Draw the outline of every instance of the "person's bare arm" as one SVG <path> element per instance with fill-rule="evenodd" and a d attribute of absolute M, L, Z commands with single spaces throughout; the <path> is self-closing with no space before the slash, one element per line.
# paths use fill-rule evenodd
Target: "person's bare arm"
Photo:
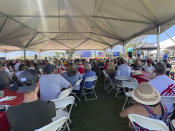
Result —
<path fill-rule="evenodd" d="M 131 106 L 127 108 L 121 112 L 120 113 L 120 117 L 125 118 L 129 115 L 127 114 L 134 114 L 136 109 L 135 105 Z"/>
<path fill-rule="evenodd" d="M 72 88 L 72 87 L 71 83 L 68 87 L 68 88 Z"/>

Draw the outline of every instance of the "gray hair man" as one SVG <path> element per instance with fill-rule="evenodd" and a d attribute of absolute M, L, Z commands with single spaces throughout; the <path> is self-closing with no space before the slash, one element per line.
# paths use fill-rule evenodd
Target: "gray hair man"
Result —
<path fill-rule="evenodd" d="M 85 74 L 83 76 L 83 80 L 84 82 L 86 78 L 89 77 L 96 76 L 96 73 L 95 72 L 91 70 L 91 64 L 87 63 L 85 66 Z M 93 83 L 91 82 L 86 82 L 85 85 L 86 88 L 91 88 L 93 85 Z"/>
<path fill-rule="evenodd" d="M 155 66 L 156 78 L 153 79 L 148 82 L 152 85 L 152 86 L 158 90 L 161 96 L 174 96 L 175 94 L 175 90 L 174 92 L 175 86 L 175 81 L 174 81 L 168 77 L 165 73 L 166 73 L 166 67 L 164 63 L 158 62 Z M 167 104 L 165 105 L 167 108 L 168 113 L 172 113 L 174 109 L 173 106 L 173 104 Z"/>

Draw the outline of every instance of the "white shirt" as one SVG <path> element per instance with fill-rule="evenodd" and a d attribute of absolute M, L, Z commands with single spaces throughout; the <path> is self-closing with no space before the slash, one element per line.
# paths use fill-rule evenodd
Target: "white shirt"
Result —
<path fill-rule="evenodd" d="M 57 99 L 60 93 L 63 88 L 68 88 L 71 84 L 60 75 L 58 74 L 51 74 L 47 75 L 41 75 L 39 82 L 40 86 L 40 99 L 46 101 L 50 100 Z"/>
<path fill-rule="evenodd" d="M 128 65 L 124 64 L 123 64 L 118 67 L 116 75 L 119 76 L 126 76 L 130 77 L 132 71 L 130 67 Z"/>
<path fill-rule="evenodd" d="M 16 73 L 16 77 L 19 78 L 19 77 L 23 71 L 17 71 Z"/>
<path fill-rule="evenodd" d="M 161 96 L 174 96 L 175 94 L 175 81 L 174 81 L 167 76 L 165 75 L 161 75 L 159 76 L 158 76 L 155 78 L 149 81 L 149 82 L 153 87 L 154 88 L 158 90 Z M 168 113 L 172 113 L 174 108 L 173 109 L 173 104 L 167 104 L 164 106 L 166 106 Z"/>
<path fill-rule="evenodd" d="M 18 69 L 21 63 L 16 63 L 14 68 L 16 72 L 17 70 L 18 72 Z"/>
<path fill-rule="evenodd" d="M 154 71 L 154 67 L 152 66 L 145 66 L 144 69 L 146 72 L 153 72 Z"/>

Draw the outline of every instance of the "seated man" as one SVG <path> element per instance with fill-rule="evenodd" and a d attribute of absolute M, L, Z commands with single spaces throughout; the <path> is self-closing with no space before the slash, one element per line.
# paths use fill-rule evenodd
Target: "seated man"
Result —
<path fill-rule="evenodd" d="M 166 67 L 164 63 L 162 63 L 158 62 L 155 66 L 156 76 L 157 77 L 149 81 L 149 82 L 154 88 L 158 90 L 161 96 L 170 96 L 175 95 L 174 89 L 175 87 L 175 81 L 174 81 L 168 77 L 165 73 L 166 73 Z M 167 108 L 168 113 L 172 113 L 174 109 L 173 106 L 173 104 L 169 104 L 167 105 L 167 104 L 165 105 Z"/>
<path fill-rule="evenodd" d="M 17 106 L 11 107 L 8 109 L 7 114 L 8 120 L 13 131 L 32 131 L 36 129 L 38 129 L 52 122 L 52 116 L 53 118 L 56 114 L 56 110 L 55 106 L 53 102 L 46 102 L 39 100 L 38 99 L 38 95 L 37 95 L 39 88 L 37 85 L 38 85 L 38 82 L 39 78 L 37 74 L 34 70 L 25 70 L 19 77 L 19 81 L 17 85 L 18 87 L 18 92 L 20 93 L 24 93 L 24 99 L 23 103 Z"/>
<path fill-rule="evenodd" d="M 120 66 L 119 64 L 117 71 L 116 76 L 126 76 L 130 77 L 132 71 L 130 67 L 126 64 L 125 65 L 125 61 L 122 57 L 119 61 Z"/>
<path fill-rule="evenodd" d="M 0 90 L 2 90 L 8 87 L 12 81 L 11 77 L 9 75 L 6 71 L 0 70 Z"/>
<path fill-rule="evenodd" d="M 153 72 L 154 71 L 154 67 L 152 65 L 152 60 L 147 60 L 147 66 L 146 66 L 142 69 L 147 72 Z"/>
<path fill-rule="evenodd" d="M 91 88 L 93 86 L 93 82 L 86 82 L 84 83 L 85 79 L 88 77 L 96 76 L 96 73 L 95 72 L 91 70 L 91 64 L 87 63 L 85 66 L 85 74 L 83 76 L 83 82 L 85 86 L 87 88 Z"/>
<path fill-rule="evenodd" d="M 47 64 L 45 67 L 44 72 L 43 76 L 42 74 L 39 81 L 40 87 L 40 99 L 46 101 L 56 99 L 58 98 L 60 93 L 62 89 L 67 88 L 72 88 L 71 84 L 65 79 L 60 75 L 59 74 L 55 74 L 56 72 L 56 68 L 55 66 L 51 64 Z"/>

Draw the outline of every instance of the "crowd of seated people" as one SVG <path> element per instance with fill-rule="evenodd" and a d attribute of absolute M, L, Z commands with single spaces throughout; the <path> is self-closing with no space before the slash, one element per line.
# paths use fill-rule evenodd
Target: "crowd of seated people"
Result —
<path fill-rule="evenodd" d="M 24 99 L 22 103 L 14 107 L 10 107 L 7 112 L 7 117 L 11 127 L 13 131 L 32 131 L 36 129 L 40 128 L 49 123 L 52 122 L 52 118 L 56 115 L 56 109 L 54 103 L 49 100 L 58 99 L 60 94 L 62 90 L 69 88 L 73 88 L 73 92 L 75 92 L 79 98 L 81 97 L 82 91 L 82 85 L 84 85 L 88 88 L 92 88 L 92 83 L 84 83 L 79 86 L 75 86 L 75 84 L 78 80 L 82 79 L 83 83 L 87 77 L 96 76 L 96 73 L 90 68 L 95 65 L 91 59 L 91 63 L 89 63 L 85 60 L 75 60 L 75 62 L 72 60 L 61 60 L 59 61 L 55 60 L 51 61 L 43 60 L 16 60 L 10 61 L 0 61 L 0 90 L 6 90 L 11 89 L 19 93 L 24 93 Z M 60 68 L 62 71 L 59 72 Z"/>
<path fill-rule="evenodd" d="M 172 104 L 166 105 L 165 106 L 160 103 L 160 96 L 168 96 L 172 94 L 171 92 L 174 88 L 175 82 L 169 78 L 166 74 L 166 68 L 169 67 L 168 62 L 164 60 L 165 64 L 159 62 L 153 66 L 152 64 L 152 60 L 147 60 L 147 64 L 145 67 L 140 60 L 136 59 L 133 65 L 128 64 L 124 58 L 120 58 L 112 60 L 105 59 L 107 60 L 100 59 L 98 60 L 94 59 L 88 60 L 90 61 L 77 59 L 78 60 L 55 60 L 51 61 L 45 60 L 25 60 L 27 61 L 20 60 L 0 61 L 0 82 L 0 90 L 7 88 L 11 84 L 15 83 L 17 91 L 24 93 L 24 99 L 23 103 L 19 105 L 14 108 L 13 107 L 9 108 L 7 114 L 11 127 L 14 131 L 19 130 L 26 130 L 26 128 L 33 130 L 41 127 L 51 122 L 51 118 L 55 116 L 55 105 L 51 102 L 47 102 L 58 98 L 61 91 L 65 89 L 72 88 L 74 93 L 76 93 L 78 97 L 81 97 L 82 91 L 82 86 L 85 86 L 87 88 L 91 88 L 94 84 L 90 82 L 84 83 L 86 78 L 97 75 L 93 68 L 104 69 L 111 79 L 115 80 L 116 75 L 117 77 L 124 76 L 130 77 L 134 69 L 135 70 L 141 70 L 149 72 L 156 72 L 156 77 L 147 83 L 143 83 L 139 84 L 138 88 L 134 90 L 132 96 L 135 101 L 133 106 L 126 109 L 122 112 L 120 114 L 121 117 L 126 117 L 130 113 L 134 113 L 153 118 L 154 119 L 162 119 L 168 126 L 167 115 L 172 113 L 174 108 Z M 140 94 L 148 95 L 147 93 L 152 93 L 157 96 L 149 97 L 150 101 L 146 103 Z M 82 79 L 82 83 L 79 87 L 75 85 L 76 82 Z M 32 110 L 32 114 L 38 116 L 34 121 L 32 116 L 33 115 L 29 116 Z M 21 110 L 25 110 L 21 114 L 19 113 Z M 21 78 L 26 78 L 24 82 Z M 40 111 L 41 108 L 46 110 Z M 137 128 L 142 128 L 137 125 Z M 24 123 L 20 123 L 21 120 Z"/>

